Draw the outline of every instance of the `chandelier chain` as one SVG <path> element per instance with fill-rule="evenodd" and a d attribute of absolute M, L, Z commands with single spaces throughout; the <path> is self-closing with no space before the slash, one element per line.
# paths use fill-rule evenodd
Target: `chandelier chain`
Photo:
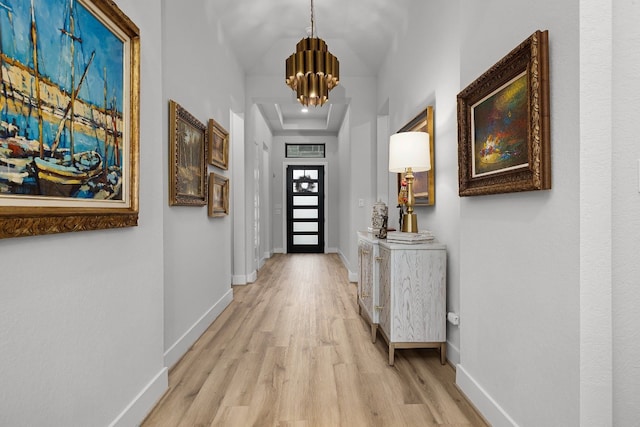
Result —
<path fill-rule="evenodd" d="M 313 0 L 311 0 L 311 37 L 313 38 L 315 34 L 315 30 L 314 13 L 314 5 Z"/>

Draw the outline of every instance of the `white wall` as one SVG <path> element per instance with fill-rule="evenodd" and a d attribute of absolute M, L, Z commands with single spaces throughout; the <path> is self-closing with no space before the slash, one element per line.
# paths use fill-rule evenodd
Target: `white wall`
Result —
<path fill-rule="evenodd" d="M 487 3 L 461 1 L 461 88 L 466 86 L 537 29 L 549 29 L 551 113 L 552 190 L 545 191 L 463 198 L 460 205 L 461 363 L 458 369 L 458 382 L 463 384 L 463 390 L 474 398 L 489 420 L 497 424 L 512 422 L 522 425 L 577 425 L 579 420 L 580 308 L 580 281 L 579 178 L 580 133 L 577 103 L 579 96 L 579 32 L 578 1 L 559 2 L 548 0 L 537 2 L 500 0 Z"/>
<path fill-rule="evenodd" d="M 613 9 L 613 111 L 613 185 L 612 190 L 613 282 L 612 308 L 613 320 L 613 426 L 630 426 L 636 424 L 640 416 L 637 396 L 640 388 L 640 313 L 637 306 L 640 299 L 640 265 L 637 260 L 640 249 L 640 201 L 638 174 L 640 154 L 637 119 L 640 115 L 640 51 L 637 45 L 640 38 L 640 4 L 636 2 L 615 2 Z"/>
<path fill-rule="evenodd" d="M 339 137 L 340 145 L 344 140 L 348 145 L 348 155 L 342 158 L 342 147 L 340 147 L 341 161 L 348 159 L 348 163 L 341 167 L 341 191 L 346 191 L 345 180 L 349 181 L 348 191 L 340 201 L 346 204 L 345 210 L 350 212 L 348 216 L 342 217 L 340 234 L 344 233 L 347 238 L 341 241 L 339 251 L 349 272 L 349 279 L 357 282 L 357 232 L 367 229 L 371 224 L 371 216 L 373 205 L 376 201 L 377 189 L 377 144 L 376 79 L 364 77 L 343 77 L 340 84 L 345 87 L 345 97 L 351 100 L 350 104 L 348 126 L 341 129 Z M 341 135 L 347 131 L 347 135 Z"/>
<path fill-rule="evenodd" d="M 168 207 L 167 179 L 163 177 L 164 189 L 163 203 L 165 246 L 164 260 L 165 282 L 165 309 L 164 328 L 166 365 L 170 366 L 177 361 L 198 337 L 232 299 L 231 255 L 232 251 L 231 235 L 232 221 L 230 216 L 211 218 L 207 217 L 207 207 L 176 206 Z M 163 98 L 161 102 L 164 114 L 160 126 L 163 130 L 163 137 L 156 142 L 156 148 L 166 154 L 168 137 L 168 100 L 173 99 L 203 123 L 212 117 L 226 129 L 230 129 L 230 111 L 242 114 L 244 107 L 244 80 L 243 73 L 224 41 L 224 35 L 219 27 L 218 19 L 211 3 L 204 0 L 185 2 L 174 0 L 164 0 L 163 39 Z M 231 178 L 232 170 L 225 171 L 209 166 L 208 170 Z M 168 176 L 168 161 L 163 161 L 162 166 L 164 177 Z"/>
<path fill-rule="evenodd" d="M 357 282 L 357 262 L 351 265 L 345 254 L 346 250 L 350 245 L 351 238 L 350 234 L 351 228 L 350 222 L 343 219 L 347 218 L 353 218 L 353 213 L 356 209 L 351 202 L 351 192 L 350 167 L 351 161 L 350 140 L 351 114 L 349 108 L 346 114 L 338 136 L 339 171 L 340 191 L 338 196 L 339 200 L 339 215 L 343 220 L 339 222 L 339 253 L 343 262 L 349 271 L 350 276 L 355 274 L 355 278 Z M 354 280 L 351 276 L 349 280 Z"/>
<path fill-rule="evenodd" d="M 119 7 L 139 26 L 141 35 L 140 211 L 138 227 L 1 240 L 2 272 L 0 284 L 0 426 L 74 426 L 132 425 L 142 419 L 167 387 L 167 374 L 163 360 L 163 238 L 162 234 L 164 181 L 166 176 L 163 171 L 165 144 L 160 123 L 164 123 L 161 92 L 162 87 L 161 10 L 153 0 L 118 0 Z"/>

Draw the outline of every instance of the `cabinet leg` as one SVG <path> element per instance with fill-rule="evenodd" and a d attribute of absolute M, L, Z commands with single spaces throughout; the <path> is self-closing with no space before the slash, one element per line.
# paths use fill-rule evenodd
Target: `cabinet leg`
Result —
<path fill-rule="evenodd" d="M 371 327 L 372 343 L 374 343 L 376 342 L 377 330 L 377 325 L 373 323 L 372 322 Z"/>
<path fill-rule="evenodd" d="M 440 354 L 441 364 L 444 365 L 446 364 L 446 342 L 442 342 L 440 346 Z"/>
<path fill-rule="evenodd" d="M 394 344 L 389 344 L 389 365 L 392 366 L 394 365 L 394 352 L 395 348 Z"/>

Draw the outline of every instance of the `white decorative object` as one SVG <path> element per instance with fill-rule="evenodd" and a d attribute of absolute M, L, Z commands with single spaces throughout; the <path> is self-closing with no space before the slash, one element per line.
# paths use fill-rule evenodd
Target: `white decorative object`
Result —
<path fill-rule="evenodd" d="M 383 237 L 380 232 L 384 229 L 386 231 L 388 215 L 388 208 L 386 204 L 381 201 L 377 201 L 373 206 L 371 221 L 371 232 L 377 237 Z"/>

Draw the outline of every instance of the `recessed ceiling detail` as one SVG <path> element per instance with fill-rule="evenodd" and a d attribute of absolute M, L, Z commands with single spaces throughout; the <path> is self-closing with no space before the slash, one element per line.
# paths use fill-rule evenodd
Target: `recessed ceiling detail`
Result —
<path fill-rule="evenodd" d="M 308 112 L 302 113 L 300 104 L 288 98 L 286 99 L 263 99 L 255 101 L 261 113 L 268 125 L 274 135 L 309 134 L 307 135 L 324 134 L 338 135 L 338 134 L 348 108 L 348 102 L 336 102 L 328 103 L 321 108 L 309 107 Z"/>

